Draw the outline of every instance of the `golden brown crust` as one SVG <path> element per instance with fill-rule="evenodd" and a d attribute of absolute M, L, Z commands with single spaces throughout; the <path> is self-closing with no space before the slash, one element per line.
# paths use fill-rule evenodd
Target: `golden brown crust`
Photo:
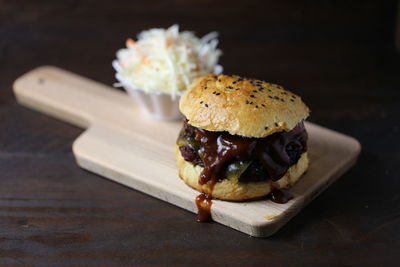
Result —
<path fill-rule="evenodd" d="M 180 110 L 188 120 L 189 124 L 210 131 L 227 131 L 233 135 L 240 135 L 250 137 L 264 137 L 276 132 L 284 130 L 289 131 L 295 127 L 298 123 L 309 115 L 309 109 L 302 101 L 300 97 L 282 88 L 281 86 L 257 80 L 240 78 L 239 76 L 217 75 L 208 74 L 194 81 L 188 90 L 180 99 Z"/>
<path fill-rule="evenodd" d="M 197 190 L 208 194 L 215 198 L 223 200 L 242 201 L 258 198 L 268 195 L 271 191 L 271 181 L 261 182 L 241 183 L 237 180 L 230 180 L 226 179 L 221 182 L 216 183 L 213 190 L 211 192 L 210 182 L 201 186 L 198 181 L 203 168 L 200 166 L 195 166 L 191 163 L 184 160 L 179 150 L 178 146 L 176 146 L 176 155 L 179 174 L 180 178 L 188 185 Z M 304 152 L 301 156 L 297 164 L 290 167 L 287 173 L 282 178 L 275 182 L 279 184 L 280 188 L 287 188 L 294 184 L 308 168 L 308 159 L 307 152 Z"/>

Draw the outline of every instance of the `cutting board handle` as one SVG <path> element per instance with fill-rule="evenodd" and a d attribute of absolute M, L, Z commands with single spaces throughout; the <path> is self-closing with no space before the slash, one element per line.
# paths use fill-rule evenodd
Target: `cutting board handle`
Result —
<path fill-rule="evenodd" d="M 129 109 L 131 113 L 136 108 L 130 99 L 126 97 L 126 93 L 86 78 L 61 69 L 53 66 L 41 66 L 23 75 L 14 82 L 14 92 L 18 102 L 24 105 L 43 112 L 47 114 L 81 127 L 87 128 L 99 118 L 112 120 L 112 114 L 118 114 L 121 109 Z"/>

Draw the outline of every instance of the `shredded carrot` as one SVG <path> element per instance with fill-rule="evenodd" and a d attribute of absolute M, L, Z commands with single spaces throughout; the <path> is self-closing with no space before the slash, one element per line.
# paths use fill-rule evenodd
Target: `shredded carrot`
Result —
<path fill-rule="evenodd" d="M 126 40 L 126 45 L 127 47 L 132 46 L 134 46 L 136 43 L 133 39 L 129 38 Z"/>
<path fill-rule="evenodd" d="M 151 60 L 149 59 L 145 56 L 143 56 L 142 59 L 143 64 L 150 65 L 151 64 Z"/>
<path fill-rule="evenodd" d="M 166 39 L 166 47 L 169 48 L 170 47 L 172 43 L 171 39 Z"/>

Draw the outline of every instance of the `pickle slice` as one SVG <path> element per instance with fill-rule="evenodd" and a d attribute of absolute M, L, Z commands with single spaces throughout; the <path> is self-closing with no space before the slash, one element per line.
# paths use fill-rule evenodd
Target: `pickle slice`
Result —
<path fill-rule="evenodd" d="M 252 161 L 236 160 L 235 160 L 227 166 L 223 174 L 224 174 L 224 177 L 231 180 L 238 180 L 240 176 L 244 173 L 249 166 L 251 162 Z"/>

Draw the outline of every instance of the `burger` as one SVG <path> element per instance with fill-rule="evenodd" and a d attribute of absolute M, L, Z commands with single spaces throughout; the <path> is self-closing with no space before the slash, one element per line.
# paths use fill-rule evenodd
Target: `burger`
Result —
<path fill-rule="evenodd" d="M 235 201 L 243 201 L 262 197 L 269 194 L 278 188 L 287 188 L 294 184 L 308 168 L 309 161 L 307 155 L 307 133 L 303 123 L 309 114 L 309 109 L 302 101 L 300 97 L 278 85 L 255 79 L 249 79 L 233 75 L 214 75 L 210 74 L 201 77 L 194 81 L 180 99 L 179 108 L 185 118 L 176 145 L 176 153 L 179 176 L 189 186 L 215 199 Z"/>

